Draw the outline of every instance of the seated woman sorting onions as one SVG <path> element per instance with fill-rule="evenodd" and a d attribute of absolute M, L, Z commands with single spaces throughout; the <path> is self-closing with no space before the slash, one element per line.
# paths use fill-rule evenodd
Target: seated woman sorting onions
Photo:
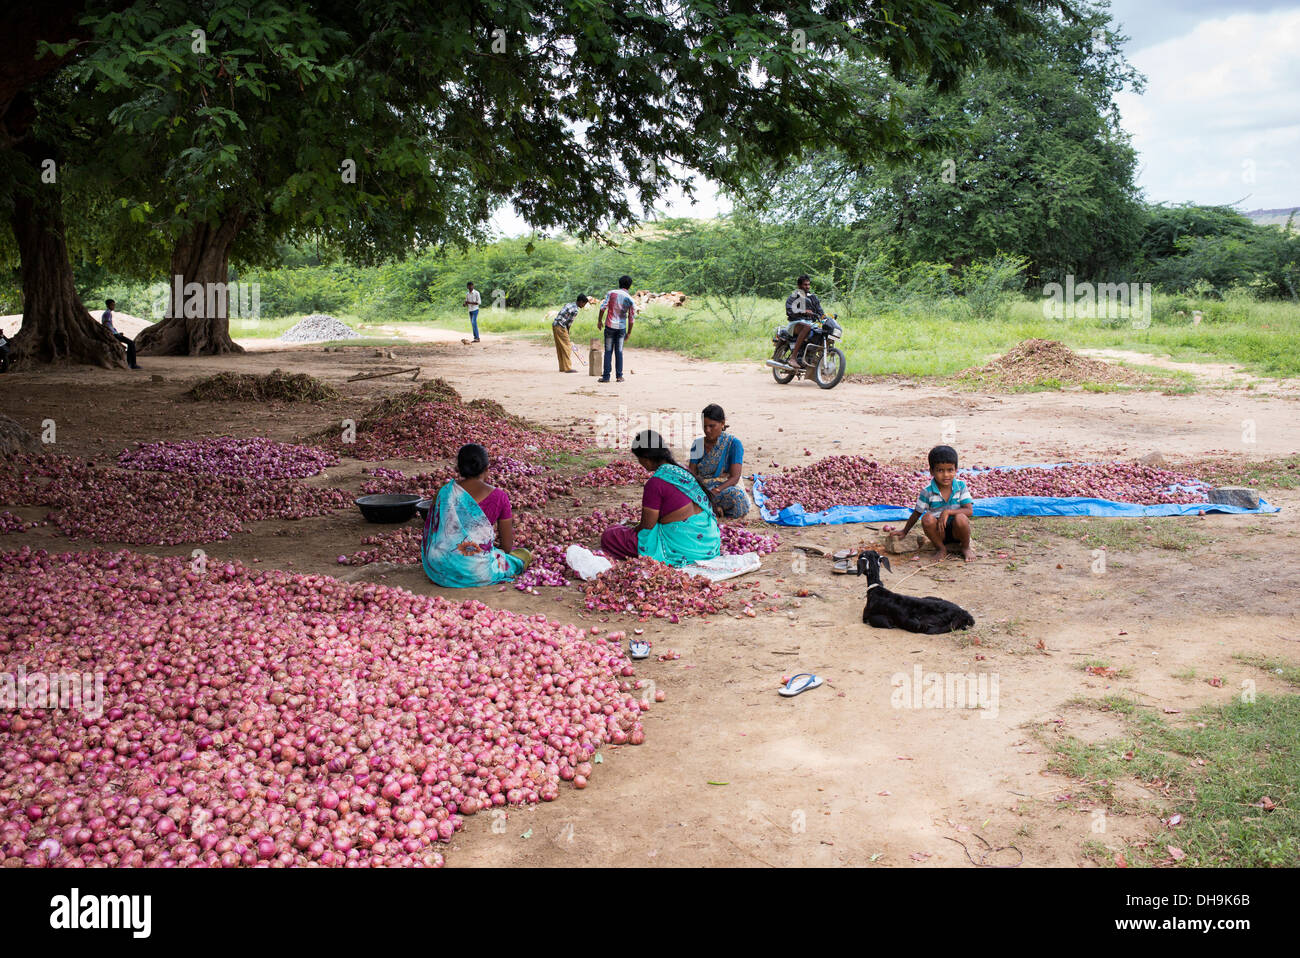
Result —
<path fill-rule="evenodd" d="M 601 538 L 602 549 L 611 559 L 629 559 L 641 555 L 675 567 L 720 556 L 721 552 L 720 531 L 714 515 L 712 496 L 702 484 L 676 462 L 661 436 L 651 429 L 637 434 L 632 443 L 632 454 L 651 475 L 643 489 L 641 522 L 634 528 L 619 524 L 607 528 Z"/>
<path fill-rule="evenodd" d="M 421 549 L 423 567 L 430 580 L 441 586 L 458 588 L 489 585 L 512 580 L 531 564 L 531 552 L 514 548 L 513 519 L 509 497 L 505 490 L 492 487 L 484 481 L 489 465 L 488 452 L 479 444 L 467 444 L 458 450 L 457 469 L 461 477 L 441 487 L 426 520 Z M 498 537 L 502 548 L 494 547 Z"/>
<path fill-rule="evenodd" d="M 718 404 L 711 404 L 703 409 L 702 418 L 704 436 L 694 441 L 687 469 L 712 493 L 715 502 L 724 518 L 740 518 L 747 514 L 751 503 L 740 483 L 743 461 L 743 447 L 740 441 L 727 431 L 724 411 Z"/>

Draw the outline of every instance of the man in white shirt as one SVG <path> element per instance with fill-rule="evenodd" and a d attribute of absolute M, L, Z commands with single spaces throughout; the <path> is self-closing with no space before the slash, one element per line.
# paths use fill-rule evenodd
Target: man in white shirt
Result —
<path fill-rule="evenodd" d="M 128 365 L 130 369 L 140 369 L 136 359 L 136 349 L 133 341 L 116 330 L 112 319 L 112 315 L 115 308 L 115 301 L 110 299 L 106 301 L 106 308 L 101 317 L 101 323 L 118 342 L 126 347 Z"/>
<path fill-rule="evenodd" d="M 604 328 L 604 352 L 602 376 L 597 381 L 601 383 L 610 383 L 611 361 L 613 357 L 618 382 L 623 382 L 623 348 L 632 330 L 635 312 L 635 303 L 629 291 L 633 281 L 628 275 L 619 278 L 619 287 L 607 294 L 598 312 L 597 329 Z"/>
<path fill-rule="evenodd" d="M 477 317 L 481 301 L 481 295 L 474 287 L 474 283 L 470 281 L 467 285 L 467 294 L 464 305 L 469 310 L 469 317 L 473 334 L 473 342 L 478 343 L 480 339 L 477 323 Z"/>

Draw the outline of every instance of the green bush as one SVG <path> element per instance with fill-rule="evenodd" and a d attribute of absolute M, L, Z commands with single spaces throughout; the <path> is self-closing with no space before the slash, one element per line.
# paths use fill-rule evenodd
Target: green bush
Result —
<path fill-rule="evenodd" d="M 262 316 L 277 316 L 352 312 L 374 282 L 374 270 L 338 264 L 317 266 L 249 272 L 240 281 L 259 284 L 260 310 Z"/>

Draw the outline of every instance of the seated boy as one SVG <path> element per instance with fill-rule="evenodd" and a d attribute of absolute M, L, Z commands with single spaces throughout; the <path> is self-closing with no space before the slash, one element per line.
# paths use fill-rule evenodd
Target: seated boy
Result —
<path fill-rule="evenodd" d="M 958 463 L 958 453 L 950 446 L 940 445 L 930 451 L 928 459 L 932 480 L 920 493 L 912 513 L 902 530 L 891 530 L 889 535 L 900 538 L 906 535 L 920 517 L 924 534 L 937 546 L 939 562 L 947 558 L 949 546 L 957 546 L 965 561 L 969 562 L 975 556 L 971 544 L 971 529 L 970 520 L 973 514 L 973 500 L 964 481 L 956 478 Z"/>

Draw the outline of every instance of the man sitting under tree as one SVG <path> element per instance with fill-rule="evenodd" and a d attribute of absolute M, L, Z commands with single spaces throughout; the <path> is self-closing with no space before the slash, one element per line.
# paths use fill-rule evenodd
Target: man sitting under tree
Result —
<path fill-rule="evenodd" d="M 113 325 L 112 314 L 115 307 L 115 301 L 110 299 L 106 301 L 106 309 L 101 316 L 101 323 L 118 342 L 126 347 L 126 356 L 129 368 L 134 369 L 140 368 L 136 360 L 136 347 L 133 340 L 118 332 Z"/>

